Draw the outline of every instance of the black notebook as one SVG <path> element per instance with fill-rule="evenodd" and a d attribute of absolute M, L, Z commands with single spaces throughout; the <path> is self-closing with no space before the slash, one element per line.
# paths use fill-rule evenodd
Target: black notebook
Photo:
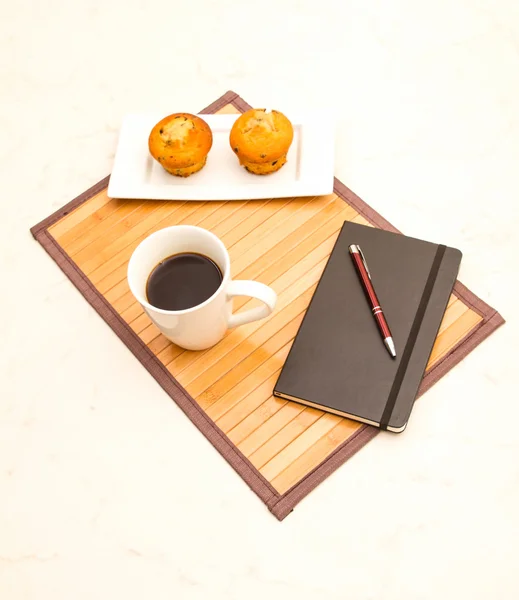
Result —
<path fill-rule="evenodd" d="M 324 271 L 274 389 L 274 395 L 396 432 L 404 431 L 456 279 L 461 259 L 461 252 L 456 249 L 345 221 Z M 396 359 L 391 357 L 383 343 L 348 250 L 351 243 L 360 245 L 367 261 L 375 290 L 392 333 L 397 355 Z"/>

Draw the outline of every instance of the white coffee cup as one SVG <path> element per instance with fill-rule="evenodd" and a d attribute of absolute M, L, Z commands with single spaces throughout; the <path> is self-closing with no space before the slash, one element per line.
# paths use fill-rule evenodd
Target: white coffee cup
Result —
<path fill-rule="evenodd" d="M 151 320 L 170 341 L 188 350 L 202 350 L 212 346 L 222 339 L 227 329 L 267 317 L 274 309 L 277 298 L 276 292 L 260 282 L 241 280 L 231 281 L 229 254 L 222 241 L 212 233 L 200 227 L 185 225 L 168 227 L 155 232 L 142 241 L 132 254 L 128 266 L 128 283 L 131 291 Z M 213 260 L 221 270 L 223 280 L 216 292 L 203 303 L 185 310 L 173 311 L 156 308 L 148 302 L 146 291 L 147 280 L 153 269 L 164 259 L 182 252 L 190 252 L 202 254 Z M 232 315 L 232 299 L 236 296 L 248 296 L 260 300 L 265 305 Z"/>

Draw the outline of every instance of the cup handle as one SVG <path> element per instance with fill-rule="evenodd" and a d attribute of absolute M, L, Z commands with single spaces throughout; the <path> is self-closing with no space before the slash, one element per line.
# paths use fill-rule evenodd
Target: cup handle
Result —
<path fill-rule="evenodd" d="M 256 307 L 241 313 L 230 315 L 228 322 L 228 327 L 232 328 L 254 321 L 265 318 L 272 313 L 275 307 L 277 299 L 276 293 L 269 287 L 259 282 L 243 280 L 236 280 L 229 283 L 227 289 L 227 298 L 230 299 L 236 296 L 248 296 L 259 300 L 264 303 L 264 306 Z"/>

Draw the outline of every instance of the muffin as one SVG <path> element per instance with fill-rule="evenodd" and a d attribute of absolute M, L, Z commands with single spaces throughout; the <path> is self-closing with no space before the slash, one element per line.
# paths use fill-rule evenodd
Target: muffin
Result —
<path fill-rule="evenodd" d="M 289 119 L 281 112 L 273 110 L 267 114 L 266 109 L 251 109 L 241 115 L 235 122 L 230 133 L 230 144 L 241 164 L 248 171 L 257 175 L 266 175 L 279 170 L 286 162 L 286 156 L 293 139 L 293 128 Z"/>
<path fill-rule="evenodd" d="M 205 165 L 208 153 L 212 145 L 212 132 L 207 123 L 199 117 L 188 113 L 175 113 L 164 118 L 154 126 L 149 136 L 148 144 L 150 153 L 162 166 L 170 174 L 181 177 L 187 177 L 201 170 Z"/>

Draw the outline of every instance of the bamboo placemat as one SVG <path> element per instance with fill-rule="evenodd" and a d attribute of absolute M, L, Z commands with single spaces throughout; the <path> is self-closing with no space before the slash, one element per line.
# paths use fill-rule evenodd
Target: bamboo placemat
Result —
<path fill-rule="evenodd" d="M 261 201 L 191 202 L 113 200 L 106 197 L 108 177 L 33 228 L 32 233 L 102 317 L 166 391 L 280 520 L 308 493 L 380 431 L 375 428 L 273 397 L 271 392 L 344 219 L 397 232 L 397 230 L 336 179 L 333 195 L 313 198 L 266 199 Z M 187 352 L 168 342 L 157 330 L 130 293 L 126 279 L 127 262 L 140 241 L 155 230 L 175 224 L 193 224 L 211 230 L 222 239 L 230 252 L 233 278 L 258 280 L 272 286 L 278 294 L 278 305 L 270 318 L 234 329 L 214 348 L 201 352 Z M 500 315 L 457 281 L 444 318 L 420 390 L 422 394 L 504 321 Z M 202 112 L 209 113 L 237 113 L 251 107 L 230 91 Z M 247 301 L 239 298 L 234 307 L 243 307 Z"/>

